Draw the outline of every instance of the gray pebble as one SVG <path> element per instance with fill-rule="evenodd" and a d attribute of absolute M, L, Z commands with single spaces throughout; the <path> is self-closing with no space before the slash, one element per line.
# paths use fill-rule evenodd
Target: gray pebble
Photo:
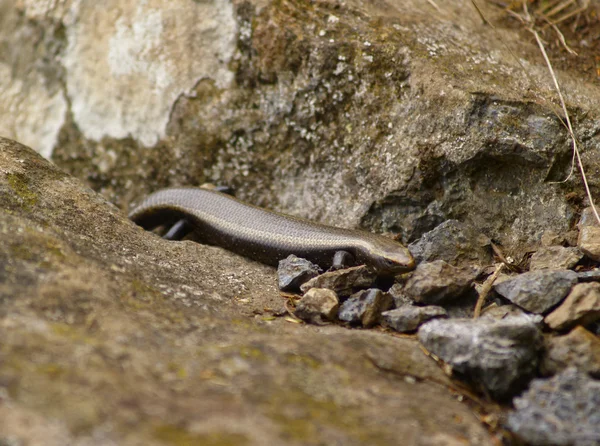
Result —
<path fill-rule="evenodd" d="M 600 382 L 589 377 L 586 373 L 578 371 L 574 368 L 569 368 L 560 374 L 548 379 L 536 379 L 532 381 L 528 390 L 521 396 L 514 399 L 515 410 L 508 415 L 507 427 L 526 443 L 533 446 L 596 446 L 600 444 L 600 389 Z"/>
<path fill-rule="evenodd" d="M 316 288 L 312 288 L 305 294 L 299 302 L 294 313 L 299 318 L 306 321 L 320 325 L 327 321 L 331 321 L 335 320 L 339 306 L 339 300 L 335 292 L 328 289 Z"/>
<path fill-rule="evenodd" d="M 434 319 L 421 326 L 418 331 L 418 338 L 425 348 L 452 366 L 454 370 L 474 383 L 481 386 L 494 397 L 502 399 L 515 394 L 532 378 L 537 368 L 539 353 L 543 345 L 543 337 L 535 324 L 525 317 L 508 317 L 497 321 L 482 319 Z"/>
<path fill-rule="evenodd" d="M 494 285 L 494 289 L 497 293 L 524 309 L 530 312 L 543 314 L 549 310 L 565 298 L 573 286 L 577 281 L 577 274 L 569 270 L 540 270 L 521 274 L 515 277 Z"/>
<path fill-rule="evenodd" d="M 338 318 L 341 320 L 353 324 L 361 323 L 364 327 L 370 327 L 378 323 L 381 317 L 381 313 L 390 309 L 393 305 L 393 300 L 390 294 L 374 288 L 373 289 L 363 290 L 351 295 L 340 307 Z"/>
<path fill-rule="evenodd" d="M 415 331 L 422 323 L 435 318 L 447 318 L 447 313 L 443 308 L 438 306 L 427 306 L 421 307 L 410 305 L 405 305 L 398 308 L 388 311 L 382 313 L 382 325 L 386 326 L 394 330 L 402 333 Z"/>
<path fill-rule="evenodd" d="M 277 271 L 279 290 L 288 291 L 298 290 L 302 284 L 319 275 L 321 271 L 320 267 L 307 260 L 291 254 L 286 258 L 280 261 L 278 267 Z"/>

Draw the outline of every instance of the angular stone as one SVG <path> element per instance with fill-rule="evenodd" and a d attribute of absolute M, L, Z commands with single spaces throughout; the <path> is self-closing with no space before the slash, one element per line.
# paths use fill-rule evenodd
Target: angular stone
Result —
<path fill-rule="evenodd" d="M 587 271 L 583 271 L 577 272 L 578 283 L 579 282 L 600 282 L 600 269 L 598 268 L 591 270 Z"/>
<path fill-rule="evenodd" d="M 589 258 L 596 261 L 600 261 L 600 227 L 590 206 L 583 211 L 578 225 L 579 231 L 579 235 L 577 245 L 582 252 Z"/>
<path fill-rule="evenodd" d="M 322 270 L 319 266 L 314 264 L 306 259 L 300 258 L 292 254 L 285 259 L 279 261 L 277 272 L 279 289 L 283 291 L 288 291 L 297 290 L 302 284 L 319 275 Z"/>
<path fill-rule="evenodd" d="M 573 268 L 583 257 L 582 251 L 575 247 L 552 246 L 548 247 L 542 247 L 532 255 L 530 262 L 530 271 L 548 269 L 552 270 L 567 269 Z"/>
<path fill-rule="evenodd" d="M 476 384 L 481 386 L 493 396 L 497 398 L 504 398 L 512 395 L 521 390 L 537 370 L 538 356 L 543 344 L 542 335 L 533 322 L 524 317 L 508 317 L 497 321 L 482 319 L 435 319 L 424 324 L 418 329 L 418 339 L 432 353 L 436 355 L 452 366 L 454 370 Z"/>
<path fill-rule="evenodd" d="M 586 325 L 600 319 L 600 283 L 595 282 L 576 284 L 570 293 L 561 305 L 548 315 L 546 316 L 545 321 L 550 327 L 556 330 L 565 330 L 578 324 Z"/>
<path fill-rule="evenodd" d="M 299 318 L 305 321 L 317 324 L 322 324 L 326 321 L 331 321 L 335 320 L 339 306 L 339 300 L 335 292 L 328 289 L 316 288 L 312 288 L 305 294 L 299 302 L 294 313 Z"/>
<path fill-rule="evenodd" d="M 388 293 L 392 296 L 394 303 L 394 307 L 397 308 L 406 305 L 411 305 L 414 301 L 409 297 L 408 297 L 404 291 L 404 285 L 400 283 L 396 282 L 389 288 Z"/>
<path fill-rule="evenodd" d="M 415 331 L 422 323 L 435 318 L 446 318 L 447 314 L 443 307 L 435 306 L 426 306 L 422 307 L 410 305 L 405 305 L 389 311 L 382 312 L 382 325 L 386 326 L 402 333 Z"/>
<path fill-rule="evenodd" d="M 487 264 L 491 262 L 491 252 L 489 248 L 490 242 L 489 238 L 479 232 L 471 226 L 457 220 L 447 220 L 425 234 L 417 241 L 408 246 L 417 263 L 426 262 L 432 262 L 436 260 L 442 260 L 455 266 L 466 262 L 470 264 Z"/>
<path fill-rule="evenodd" d="M 358 290 L 368 288 L 373 285 L 376 279 L 376 274 L 362 264 L 361 266 L 354 267 L 333 271 L 329 271 L 316 277 L 301 285 L 300 289 L 305 292 L 312 288 L 324 288 L 334 290 L 339 297 L 345 297 L 349 296 L 354 292 Z"/>
<path fill-rule="evenodd" d="M 477 275 L 477 270 L 469 268 L 460 269 L 448 264 L 442 260 L 438 260 L 430 263 L 420 263 L 406 283 L 404 292 L 412 299 L 416 302 L 427 304 L 435 304 L 459 297 L 467 291 L 468 291 Z"/>
<path fill-rule="evenodd" d="M 494 290 L 501 295 L 515 304 L 528 311 L 535 313 L 544 313 L 560 302 L 566 296 L 577 281 L 577 274 L 569 270 L 542 270 L 524 273 L 495 285 Z"/>
<path fill-rule="evenodd" d="M 563 336 L 557 336 L 549 338 L 546 343 L 546 351 L 541 362 L 541 370 L 544 375 L 552 375 L 561 372 L 570 366 L 574 366 L 579 370 L 600 378 L 600 339 L 592 333 L 580 326 L 578 326 L 568 334 Z"/>
<path fill-rule="evenodd" d="M 548 379 L 534 379 L 531 383 L 529 389 L 521 396 L 513 399 L 515 410 L 508 415 L 507 427 L 526 443 L 535 446 L 592 446 L 600 444 L 600 382 L 589 377 L 586 373 L 578 371 L 574 368 L 569 368 L 560 374 Z"/>
<path fill-rule="evenodd" d="M 390 294 L 374 288 L 373 289 L 363 290 L 356 293 L 351 296 L 340 306 L 339 315 L 340 320 L 354 324 L 360 323 L 365 327 L 370 327 L 378 323 L 381 317 L 381 313 L 390 309 L 393 305 L 393 300 Z"/>

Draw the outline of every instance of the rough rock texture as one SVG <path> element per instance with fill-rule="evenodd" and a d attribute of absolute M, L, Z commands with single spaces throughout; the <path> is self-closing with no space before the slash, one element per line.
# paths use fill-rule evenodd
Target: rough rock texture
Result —
<path fill-rule="evenodd" d="M 525 317 L 509 317 L 497 321 L 465 319 L 435 319 L 424 324 L 418 329 L 418 339 L 431 352 L 452 366 L 453 370 L 467 377 L 497 398 L 505 398 L 516 394 L 532 378 L 537 368 L 538 358 L 543 342 L 541 333 L 532 321 Z"/>
<path fill-rule="evenodd" d="M 493 444 L 491 436 L 473 414 L 469 406 L 459 403 L 447 390 L 448 379 L 420 350 L 415 340 L 392 338 L 381 333 L 352 331 L 337 326 L 319 327 L 295 324 L 254 313 L 281 305 L 274 270 L 217 248 L 189 242 L 168 242 L 133 225 L 124 214 L 81 183 L 58 170 L 28 148 L 0 138 L 0 358 L 0 442 L 6 444 L 83 445 L 284 444 L 398 444 L 439 443 Z M 416 378 L 407 383 L 406 375 Z"/>
<path fill-rule="evenodd" d="M 600 319 L 600 283 L 594 282 L 589 283 L 583 283 L 575 285 L 570 293 L 561 305 L 552 312 L 546 316 L 545 321 L 551 328 L 558 330 L 565 330 L 570 328 L 577 324 L 586 325 Z"/>
<path fill-rule="evenodd" d="M 582 252 L 588 257 L 596 261 L 600 261 L 600 226 L 596 220 L 591 206 L 583 210 L 578 226 L 579 230 L 579 236 L 577 241 L 577 245 Z"/>
<path fill-rule="evenodd" d="M 419 264 L 406 283 L 404 290 L 405 294 L 415 301 L 424 304 L 436 304 L 458 298 L 469 290 L 477 275 L 477 270 L 472 268 L 456 268 L 440 259 L 430 263 L 423 263 Z"/>
<path fill-rule="evenodd" d="M 321 324 L 327 321 L 332 321 L 336 319 L 339 306 L 339 300 L 335 292 L 329 289 L 317 288 L 312 288 L 304 295 L 298 304 L 294 312 L 297 317 L 306 321 L 317 324 Z"/>
<path fill-rule="evenodd" d="M 583 372 L 589 373 L 597 378 L 600 377 L 600 338 L 591 333 L 582 327 L 577 327 L 568 334 L 563 336 L 557 336 L 547 339 L 545 352 L 540 367 L 542 373 L 546 375 L 553 375 L 562 371 L 569 367 L 574 367 Z"/>
<path fill-rule="evenodd" d="M 388 311 L 383 312 L 381 316 L 382 324 L 383 325 L 399 332 L 414 332 L 422 323 L 435 318 L 446 318 L 447 314 L 443 307 L 435 306 L 427 306 L 421 307 L 410 305 L 404 305 L 404 306 Z"/>
<path fill-rule="evenodd" d="M 389 310 L 393 305 L 393 299 L 391 295 L 378 289 L 370 289 L 360 291 L 350 296 L 346 301 L 341 304 L 338 316 L 340 320 L 353 324 L 360 324 L 364 327 L 370 327 L 378 323 L 380 320 L 382 312 Z"/>
<path fill-rule="evenodd" d="M 296 256 L 292 254 L 285 259 L 279 261 L 277 272 L 279 289 L 285 291 L 299 290 L 300 286 L 304 283 L 318 275 L 321 271 L 320 267 L 305 259 Z"/>
<path fill-rule="evenodd" d="M 514 399 L 515 411 L 508 416 L 508 427 L 529 445 L 536 446 L 592 446 L 600 444 L 600 412 L 598 408 L 600 404 L 600 381 L 593 380 L 583 372 L 579 372 L 574 368 L 570 368 L 550 379 L 536 379 L 532 381 L 530 387 L 524 395 Z"/>
<path fill-rule="evenodd" d="M 399 232 L 409 242 L 449 219 L 461 220 L 501 243 L 510 253 L 538 243 L 543 230 L 566 231 L 577 211 L 565 192 L 583 193 L 577 175 L 563 185 L 550 182 L 567 176 L 571 154 L 565 130 L 547 102 L 555 97 L 546 67 L 530 35 L 490 1 L 479 5 L 496 30 L 485 25 L 469 0 L 460 0 L 437 6 L 420 0 L 372 2 L 363 0 L 307 2 L 303 0 L 203 1 L 126 0 L 103 3 L 1 0 L 0 75 L 0 133 L 27 141 L 122 206 L 165 184 L 227 183 L 235 186 L 241 199 L 330 223 Z M 600 89 L 593 72 L 595 53 L 579 46 L 580 59 L 589 54 L 591 63 L 555 64 L 570 109 L 574 111 L 584 162 L 594 171 L 600 151 L 597 103 Z M 565 59 L 560 46 L 548 49 L 554 61 Z M 591 175 L 592 188 L 599 186 Z"/>
<path fill-rule="evenodd" d="M 520 307 L 528 311 L 535 313 L 544 313 L 563 300 L 577 281 L 577 274 L 569 270 L 541 270 L 524 273 L 496 284 L 493 287 L 496 292 Z"/>
<path fill-rule="evenodd" d="M 306 282 L 300 287 L 302 292 L 306 292 L 312 288 L 324 288 L 334 290 L 339 297 L 347 297 L 357 290 L 368 288 L 375 283 L 376 275 L 364 265 L 339 270 L 326 272 Z"/>
<path fill-rule="evenodd" d="M 444 222 L 431 231 L 427 232 L 417 241 L 409 245 L 409 249 L 417 262 L 432 262 L 436 260 L 442 260 L 454 266 L 464 266 L 476 264 L 485 265 L 492 263 L 492 252 L 489 239 L 472 227 L 456 220 L 449 220 Z"/>
<path fill-rule="evenodd" d="M 530 271 L 546 269 L 554 270 L 561 269 L 571 269 L 582 259 L 583 255 L 579 249 L 574 247 L 551 246 L 541 248 L 533 254 L 530 260 Z"/>

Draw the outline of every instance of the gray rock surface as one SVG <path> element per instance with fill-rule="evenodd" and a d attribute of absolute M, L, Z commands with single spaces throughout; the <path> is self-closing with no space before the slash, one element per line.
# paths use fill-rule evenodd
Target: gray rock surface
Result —
<path fill-rule="evenodd" d="M 393 338 L 382 333 L 350 330 L 336 326 L 301 325 L 255 313 L 282 306 L 274 270 L 217 248 L 190 242 L 168 242 L 133 225 L 116 207 L 24 146 L 0 138 L 0 273 L 0 443 L 51 446 L 227 444 L 263 445 L 304 444 L 398 444 L 398 440 L 435 443 L 441 438 L 458 438 L 473 445 L 493 445 L 492 437 L 468 408 L 447 391 L 447 377 L 422 353 L 415 340 Z"/>
<path fill-rule="evenodd" d="M 573 268 L 583 257 L 583 253 L 577 248 L 573 247 L 552 246 L 548 247 L 543 247 L 537 250 L 532 256 L 530 260 L 530 271 L 547 269 L 551 270 L 568 269 Z"/>
<path fill-rule="evenodd" d="M 306 292 L 312 288 L 324 288 L 334 290 L 339 297 L 347 297 L 358 290 L 368 288 L 373 285 L 377 277 L 374 273 L 362 264 L 361 266 L 354 267 L 333 271 L 326 272 L 304 283 L 300 288 L 302 292 Z"/>
<path fill-rule="evenodd" d="M 560 306 L 546 316 L 545 321 L 551 328 L 558 330 L 563 330 L 568 329 L 577 324 L 586 325 L 594 322 L 600 319 L 600 283 L 595 282 L 583 283 L 575 285 L 570 293 Z"/>
<path fill-rule="evenodd" d="M 442 260 L 454 266 L 486 265 L 492 263 L 492 252 L 489 239 L 470 225 L 454 220 L 447 220 L 425 234 L 417 241 L 408 246 L 417 263 L 426 262 L 432 262 L 436 260 Z"/>
<path fill-rule="evenodd" d="M 339 300 L 335 292 L 329 289 L 313 288 L 306 293 L 298 303 L 294 312 L 297 317 L 306 321 L 318 324 L 322 324 L 327 321 L 332 321 L 336 319 L 339 306 Z"/>
<path fill-rule="evenodd" d="M 588 373 L 598 378 L 600 377 L 600 338 L 582 327 L 578 326 L 566 335 L 549 337 L 546 342 L 546 348 L 541 363 L 540 368 L 543 374 L 548 375 L 553 375 L 562 371 L 569 367 L 575 367 L 580 371 Z"/>
<path fill-rule="evenodd" d="M 598 408 L 600 404 L 600 381 L 592 379 L 584 372 L 579 372 L 574 368 L 569 368 L 560 374 L 548 379 L 536 379 L 532 381 L 529 389 L 521 396 L 514 399 L 515 411 L 509 414 L 507 426 L 528 444 L 535 446 L 592 446 L 600 444 L 600 412 Z"/>
<path fill-rule="evenodd" d="M 436 318 L 446 318 L 447 314 L 443 307 L 435 306 L 426 306 L 422 307 L 410 305 L 405 305 L 398 308 L 388 311 L 383 312 L 381 316 L 382 325 L 391 328 L 396 331 L 403 333 L 416 331 L 421 324 L 429 320 Z"/>
<path fill-rule="evenodd" d="M 413 300 L 409 297 L 408 297 L 404 291 L 404 284 L 402 283 L 396 282 L 388 289 L 388 293 L 392 296 L 394 303 L 394 307 L 398 307 L 409 304 L 413 304 Z"/>
<path fill-rule="evenodd" d="M 0 91 L 7 95 L 0 110 L 0 134 L 25 139 L 121 206 L 165 184 L 230 183 L 244 200 L 329 223 L 399 232 L 410 242 L 448 219 L 462 220 L 512 250 L 536 244 L 544 230 L 566 231 L 575 211 L 565 192 L 583 195 L 577 176 L 565 184 L 552 184 L 547 180 L 562 179 L 569 171 L 570 151 L 563 126 L 543 99 L 555 94 L 538 47 L 524 37 L 503 9 L 488 1 L 479 6 L 495 26 L 494 38 L 468 0 L 459 0 L 442 5 L 416 0 L 377 2 L 352 0 L 342 4 L 329 0 L 309 5 L 301 2 L 158 1 L 151 5 L 129 0 L 118 4 L 113 0 L 100 7 L 82 2 L 3 1 Z M 558 74 L 571 109 L 581 111 L 576 129 L 585 161 L 593 172 L 598 160 L 598 87 L 594 70 L 594 52 L 579 42 L 593 42 L 594 35 L 568 41 L 577 47 L 581 63 L 568 64 Z M 548 49 L 552 59 L 564 56 L 559 45 Z M 527 62 L 528 76 L 513 55 Z"/>
<path fill-rule="evenodd" d="M 459 373 L 497 398 L 505 398 L 513 395 L 522 389 L 533 376 L 537 368 L 539 353 L 543 344 L 543 337 L 535 324 L 525 317 L 508 317 L 497 321 L 465 319 L 435 319 L 424 324 L 418 329 L 418 338 L 425 348 L 452 366 L 452 370 Z"/>
<path fill-rule="evenodd" d="M 469 290 L 477 275 L 477 270 L 473 268 L 457 268 L 449 264 L 442 260 L 438 260 L 430 263 L 423 263 L 419 264 L 406 283 L 404 290 L 405 294 L 416 302 L 424 304 L 437 304 L 459 298 Z"/>
<path fill-rule="evenodd" d="M 564 299 L 577 281 L 577 274 L 569 270 L 541 270 L 524 273 L 494 285 L 494 290 L 499 294 L 520 307 L 530 312 L 543 314 L 549 310 Z"/>
<path fill-rule="evenodd" d="M 382 312 L 389 310 L 393 305 L 393 298 L 389 294 L 378 289 L 374 289 L 362 290 L 352 295 L 340 305 L 338 316 L 340 320 L 353 324 L 360 324 L 364 327 L 370 327 L 378 323 L 380 320 Z"/>
<path fill-rule="evenodd" d="M 296 256 L 292 254 L 285 259 L 280 261 L 277 269 L 278 285 L 280 290 L 287 291 L 299 290 L 301 285 L 311 279 L 317 276 L 321 271 L 320 267 L 305 259 Z"/>

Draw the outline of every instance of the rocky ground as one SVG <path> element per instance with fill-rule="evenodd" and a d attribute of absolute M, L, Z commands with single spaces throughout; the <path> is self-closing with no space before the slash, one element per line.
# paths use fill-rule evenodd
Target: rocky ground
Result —
<path fill-rule="evenodd" d="M 0 445 L 236 445 L 353 444 L 450 445 L 467 444 L 600 445 L 600 271 L 600 231 L 577 172 L 570 176 L 572 148 L 554 86 L 529 26 L 536 26 L 555 66 L 594 196 L 600 196 L 599 86 L 595 48 L 600 44 L 598 2 L 559 2 L 563 9 L 535 0 L 525 10 L 515 2 L 458 1 L 212 0 L 70 2 L 0 0 L 0 191 Z M 383 282 L 362 266 L 324 273 L 296 257 L 273 269 L 216 248 L 187 241 L 169 242 L 128 222 L 125 212 L 148 192 L 168 185 L 199 185 L 206 182 L 232 186 L 237 196 L 254 204 L 339 226 L 393 233 L 408 245 L 418 264 L 414 271 Z"/>

